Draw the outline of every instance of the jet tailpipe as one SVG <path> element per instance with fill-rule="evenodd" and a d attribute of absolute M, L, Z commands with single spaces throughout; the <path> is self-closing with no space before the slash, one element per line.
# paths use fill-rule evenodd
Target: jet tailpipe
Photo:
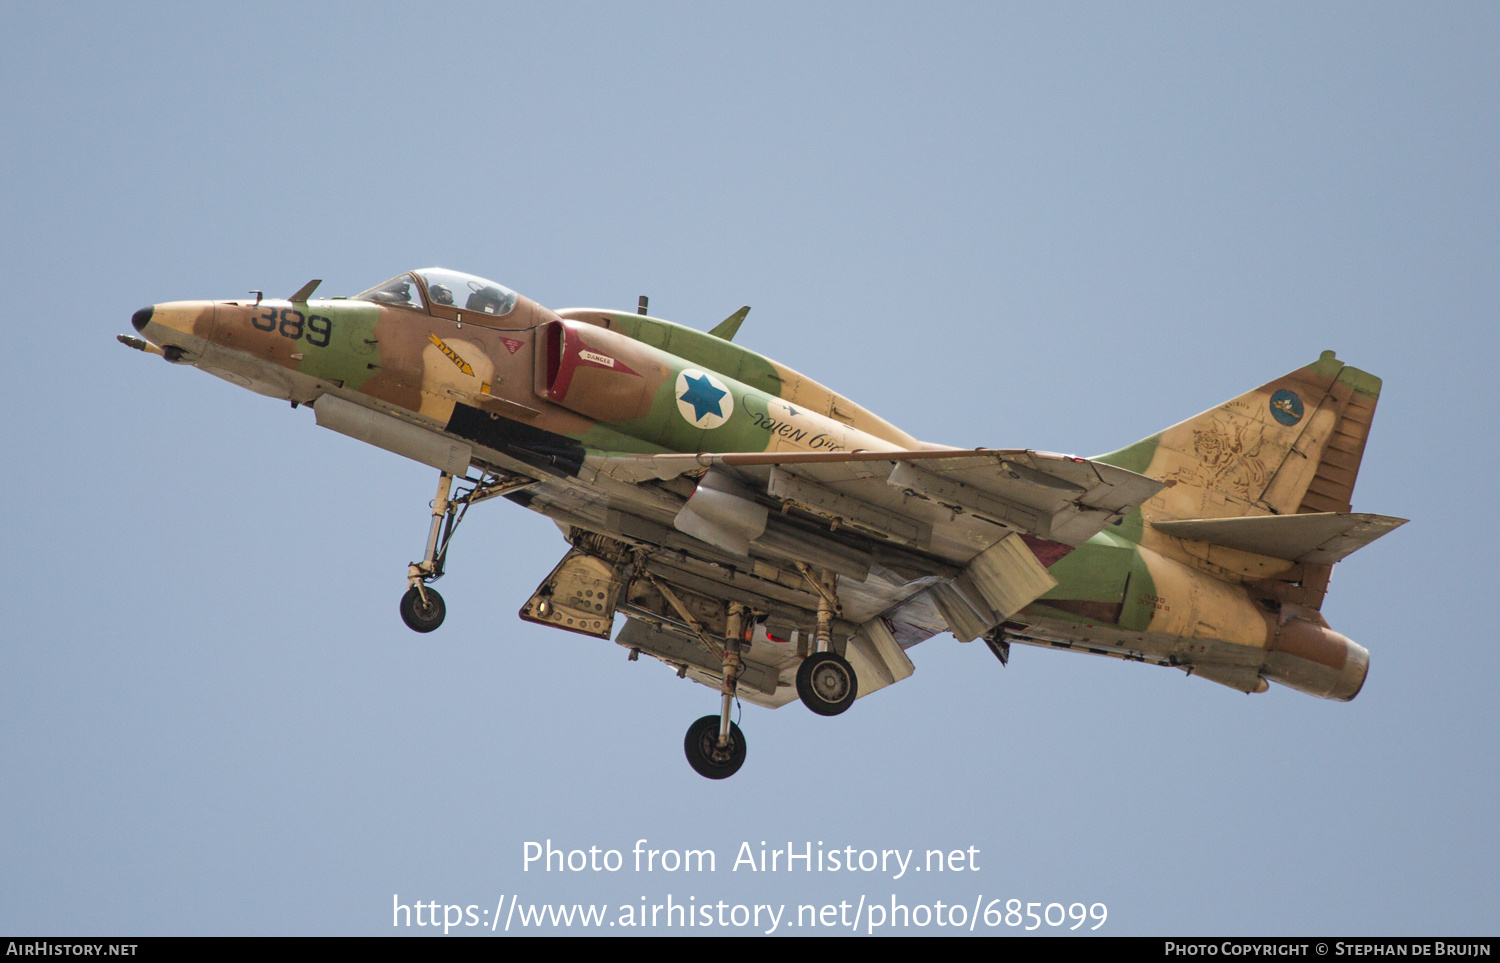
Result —
<path fill-rule="evenodd" d="M 1269 646 L 1261 676 L 1270 680 L 1318 697 L 1342 701 L 1351 701 L 1361 689 L 1368 671 L 1369 655 L 1367 650 L 1338 632 L 1333 631 L 1316 611 L 1298 606 L 1286 606 L 1276 633 Z"/>

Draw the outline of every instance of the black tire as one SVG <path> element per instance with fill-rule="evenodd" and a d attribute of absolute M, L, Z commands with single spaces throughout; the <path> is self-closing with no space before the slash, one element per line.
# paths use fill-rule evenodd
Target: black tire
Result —
<path fill-rule="evenodd" d="M 834 652 L 823 652 L 809 655 L 799 667 L 796 678 L 796 688 L 801 701 L 815 713 L 825 716 L 833 716 L 843 713 L 853 704 L 858 694 L 857 676 L 849 662 Z"/>
<path fill-rule="evenodd" d="M 400 611 L 402 619 L 409 628 L 420 633 L 427 633 L 436 629 L 443 623 L 446 612 L 443 598 L 432 588 L 425 588 L 427 603 L 423 604 L 422 593 L 414 586 L 407 590 L 400 603 Z"/>
<path fill-rule="evenodd" d="M 718 746 L 720 715 L 703 716 L 690 726 L 684 742 L 685 753 L 689 763 L 696 772 L 709 779 L 723 779 L 732 775 L 740 769 L 746 759 L 746 743 L 740 728 L 731 721 L 729 744 L 722 748 Z"/>

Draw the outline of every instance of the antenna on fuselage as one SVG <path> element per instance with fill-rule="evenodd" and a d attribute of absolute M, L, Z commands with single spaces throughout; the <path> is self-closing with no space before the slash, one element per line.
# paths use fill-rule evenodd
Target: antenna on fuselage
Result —
<path fill-rule="evenodd" d="M 321 283 L 321 279 L 315 279 L 309 281 L 300 288 L 288 299 L 294 303 L 305 302 L 310 298 L 312 294 Z"/>
<path fill-rule="evenodd" d="M 648 314 L 649 297 L 645 295 L 640 295 L 638 301 L 638 306 L 637 313 L 644 316 Z"/>

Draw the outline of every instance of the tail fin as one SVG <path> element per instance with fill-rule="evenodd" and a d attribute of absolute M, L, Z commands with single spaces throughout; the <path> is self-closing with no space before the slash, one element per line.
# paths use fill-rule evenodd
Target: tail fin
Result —
<path fill-rule="evenodd" d="M 1354 486 L 1381 388 L 1381 379 L 1339 361 L 1331 350 L 1314 362 L 1137 443 L 1094 459 L 1142 473 L 1169 486 L 1141 508 L 1146 519 L 1153 522 L 1317 513 L 1350 513 Z M 1305 564 L 1296 601 L 1320 607 L 1332 565 Z"/>
<path fill-rule="evenodd" d="M 1094 459 L 1142 473 L 1170 486 L 1151 501 L 1149 514 L 1163 519 L 1216 518 L 1250 515 L 1350 511 L 1353 488 L 1381 386 L 1380 379 L 1337 360 L 1333 351 L 1324 351 L 1319 360 L 1132 445 Z"/>

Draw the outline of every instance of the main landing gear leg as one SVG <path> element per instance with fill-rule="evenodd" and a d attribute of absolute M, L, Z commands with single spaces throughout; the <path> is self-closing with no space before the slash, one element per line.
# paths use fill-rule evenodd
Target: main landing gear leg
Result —
<path fill-rule="evenodd" d="M 445 606 L 441 595 L 428 586 L 429 582 L 441 576 L 443 552 L 438 551 L 441 540 L 445 550 L 444 523 L 454 512 L 450 497 L 453 475 L 443 471 L 440 475 L 436 496 L 433 502 L 431 527 L 423 561 L 408 565 L 408 578 L 410 586 L 401 601 L 400 610 L 403 621 L 412 630 L 423 633 L 431 632 L 441 625 L 445 617 Z M 453 526 L 451 522 L 447 529 L 450 535 Z"/>
<path fill-rule="evenodd" d="M 722 661 L 723 676 L 721 710 L 719 714 L 702 717 L 689 728 L 684 746 L 687 759 L 694 770 L 707 778 L 722 779 L 734 774 L 742 765 L 746 756 L 746 742 L 739 728 L 730 718 L 738 680 L 744 668 L 741 654 L 744 629 L 744 608 L 737 603 L 730 603 Z"/>
<path fill-rule="evenodd" d="M 852 705 L 858 694 L 857 677 L 850 663 L 832 650 L 831 628 L 833 616 L 840 607 L 836 593 L 836 575 L 821 570 L 815 576 L 804 566 L 803 573 L 812 584 L 819 597 L 815 652 L 804 659 L 797 672 L 796 686 L 799 697 L 806 706 L 817 714 L 828 716 L 841 714 Z"/>

